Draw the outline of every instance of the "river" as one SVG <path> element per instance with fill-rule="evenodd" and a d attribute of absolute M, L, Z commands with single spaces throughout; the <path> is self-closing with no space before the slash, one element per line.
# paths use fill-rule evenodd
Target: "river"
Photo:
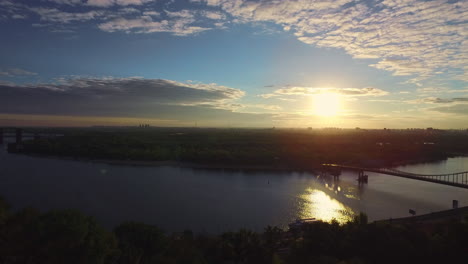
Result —
<path fill-rule="evenodd" d="M 253 229 L 259 231 L 268 225 L 283 227 L 298 218 L 313 217 L 327 221 L 334 218 L 341 222 L 347 221 L 360 212 L 365 212 L 371 221 L 376 220 L 409 216 L 408 209 L 414 209 L 418 215 L 451 208 L 453 200 L 459 200 L 460 206 L 468 206 L 468 190 L 460 188 L 373 173 L 368 173 L 370 182 L 361 186 L 357 184 L 355 172 L 344 172 L 338 181 L 304 172 L 207 170 L 172 167 L 150 167 L 107 164 L 26 156 L 7 153 L 3 147 L 0 153 L 0 194 L 17 210 L 27 206 L 32 206 L 42 210 L 74 208 L 96 217 L 98 221 L 109 229 L 124 221 L 138 221 L 159 226 L 169 232 L 190 229 L 200 232 L 216 233 L 243 228 Z M 441 162 L 403 166 L 396 168 L 408 172 L 432 174 L 468 171 L 468 157 L 456 157 Z"/>

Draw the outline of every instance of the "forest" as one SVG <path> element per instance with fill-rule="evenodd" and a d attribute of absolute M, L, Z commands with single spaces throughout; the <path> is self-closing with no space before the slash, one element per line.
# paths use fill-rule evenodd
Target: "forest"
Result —
<path fill-rule="evenodd" d="M 275 168 L 302 169 L 306 170 L 314 168 L 323 163 L 335 163 L 368 167 L 393 166 L 402 164 L 442 160 L 448 157 L 468 154 L 468 132 L 463 130 L 410 129 L 404 130 L 383 129 L 379 130 L 353 129 L 231 129 L 187 128 L 161 128 L 140 127 L 136 128 L 73 128 L 51 131 L 64 134 L 59 137 L 50 137 L 24 141 L 21 149 L 13 150 L 21 153 L 96 160 L 133 161 L 169 161 L 207 165 L 248 167 L 257 165 Z"/>

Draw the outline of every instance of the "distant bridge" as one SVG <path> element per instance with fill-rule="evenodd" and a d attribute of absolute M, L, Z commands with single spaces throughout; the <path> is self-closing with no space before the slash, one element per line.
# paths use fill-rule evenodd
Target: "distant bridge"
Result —
<path fill-rule="evenodd" d="M 19 148 L 21 148 L 23 139 L 32 139 L 37 140 L 41 138 L 53 138 L 61 135 L 54 133 L 49 133 L 39 132 L 36 128 L 36 130 L 20 128 L 8 127 L 0 127 L 0 145 L 4 144 L 6 139 L 16 138 L 14 143 L 8 143 L 8 149 L 13 150 Z"/>
<path fill-rule="evenodd" d="M 388 168 L 368 168 L 335 164 L 322 164 L 322 167 L 329 169 L 341 169 L 357 171 L 359 174 L 359 181 L 363 175 L 365 171 L 395 176 L 417 180 L 435 183 L 458 187 L 464 188 L 468 189 L 468 171 L 455 173 L 445 174 L 434 174 L 436 175 L 420 174 L 410 173 Z M 367 176 L 366 179 L 367 182 Z"/>

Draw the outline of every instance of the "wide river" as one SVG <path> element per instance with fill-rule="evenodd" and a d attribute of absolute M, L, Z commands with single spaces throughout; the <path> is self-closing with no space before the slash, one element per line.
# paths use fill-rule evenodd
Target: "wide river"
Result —
<path fill-rule="evenodd" d="M 34 157 L 6 153 L 3 145 L 0 154 L 0 194 L 16 209 L 31 206 L 44 210 L 67 208 L 75 208 L 95 217 L 106 227 L 111 228 L 124 221 L 138 221 L 159 226 L 168 232 L 189 229 L 214 233 L 243 228 L 261 230 L 268 225 L 284 226 L 298 218 L 313 217 L 325 220 L 336 219 L 341 222 L 351 219 L 353 215 L 363 212 L 372 220 L 409 216 L 409 208 L 420 214 L 452 208 L 452 200 L 459 200 L 460 207 L 468 205 L 468 190 L 460 188 L 368 172 L 370 182 L 361 186 L 357 184 L 355 172 L 343 172 L 338 182 L 328 177 L 318 177 L 312 173 L 273 171 L 252 172 L 225 170 L 206 170 L 169 167 L 151 167 L 125 166 Z M 430 174 L 468 171 L 468 157 L 458 157 L 435 163 L 411 165 L 396 168 L 403 171 Z"/>

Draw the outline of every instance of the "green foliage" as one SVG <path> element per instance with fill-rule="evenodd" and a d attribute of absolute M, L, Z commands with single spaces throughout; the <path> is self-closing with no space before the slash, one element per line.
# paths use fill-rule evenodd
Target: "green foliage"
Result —
<path fill-rule="evenodd" d="M 78 211 L 68 210 L 62 210 L 52 211 L 42 214 L 35 210 L 30 208 L 26 208 L 10 217 L 4 227 L 5 240 L 8 242 L 2 247 L 0 263 L 97 263 L 105 263 L 112 255 L 117 253 L 117 242 L 113 234 L 104 230 L 93 218 L 84 215 Z"/>
<path fill-rule="evenodd" d="M 454 154 L 468 153 L 468 132 L 411 130 L 387 131 L 377 130 L 338 130 L 334 131 L 316 130 L 223 129 L 158 128 L 150 129 L 74 129 L 63 131 L 65 136 L 54 138 L 26 141 L 23 152 L 60 156 L 97 159 L 156 161 L 179 161 L 209 164 L 282 166 L 297 169 L 307 169 L 321 163 L 337 163 L 370 166 L 381 166 L 402 163 L 440 160 Z"/>
<path fill-rule="evenodd" d="M 368 218 L 366 214 L 362 212 L 360 212 L 360 214 L 354 217 L 354 223 L 361 225 L 365 225 L 368 224 Z"/>
<path fill-rule="evenodd" d="M 0 263 L 14 264 L 19 263 L 77 263 L 103 263 L 116 264 L 120 263 L 143 264 L 155 263 L 163 264 L 283 264 L 316 263 L 320 264 L 417 263 L 457 263 L 461 259 L 468 259 L 468 223 L 455 221 L 436 224 L 408 224 L 398 225 L 367 223 L 367 217 L 362 213 L 352 222 L 342 225 L 335 221 L 330 223 L 320 222 L 307 223 L 294 232 L 286 232 L 279 228 L 267 226 L 263 233 L 242 230 L 215 235 L 194 234 L 190 231 L 168 235 L 157 227 L 135 222 L 126 222 L 116 227 L 113 232 L 109 232 L 100 227 L 93 218 L 73 210 L 58 210 L 42 213 L 32 208 L 26 208 L 14 213 L 9 212 L 4 200 L 0 199 L 0 208 L 5 216 L 0 224 Z"/>
<path fill-rule="evenodd" d="M 114 232 L 118 239 L 121 252 L 119 263 L 141 263 L 139 264 L 153 263 L 159 259 L 166 248 L 166 238 L 161 230 L 156 227 L 140 223 L 132 222 L 126 222 L 115 228 Z"/>

